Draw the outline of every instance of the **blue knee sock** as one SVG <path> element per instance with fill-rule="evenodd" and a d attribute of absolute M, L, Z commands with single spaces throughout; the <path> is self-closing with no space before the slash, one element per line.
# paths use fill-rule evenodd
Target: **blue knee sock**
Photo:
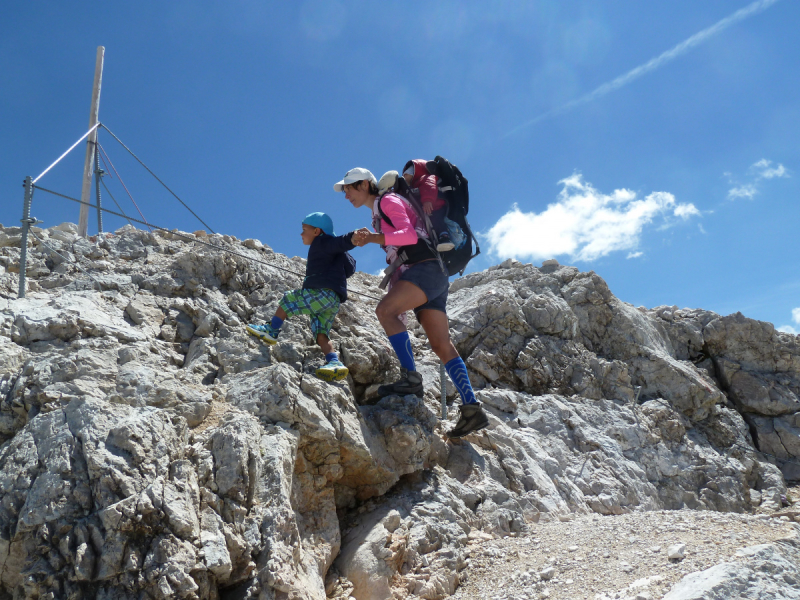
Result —
<path fill-rule="evenodd" d="M 280 329 L 280 328 L 284 322 L 284 320 L 276 316 L 273 316 L 271 320 L 271 325 L 273 329 Z"/>
<path fill-rule="evenodd" d="M 410 371 L 415 371 L 415 363 L 412 351 L 409 335 L 407 331 L 403 331 L 393 335 L 388 338 L 400 362 L 401 366 Z"/>
<path fill-rule="evenodd" d="M 457 356 L 444 365 L 451 379 L 461 395 L 463 404 L 471 404 L 477 402 L 467 372 L 465 364 L 461 357 Z"/>
<path fill-rule="evenodd" d="M 338 360 L 338 355 L 335 351 L 330 353 L 326 354 L 325 359 L 326 357 L 326 363 L 331 361 Z"/>

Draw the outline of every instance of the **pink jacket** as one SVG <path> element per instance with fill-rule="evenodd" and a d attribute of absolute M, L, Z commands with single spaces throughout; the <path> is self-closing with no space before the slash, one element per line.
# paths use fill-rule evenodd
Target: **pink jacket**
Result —
<path fill-rule="evenodd" d="M 427 233 L 417 217 L 416 213 L 407 200 L 396 194 L 390 193 L 376 200 L 373 207 L 373 229 L 384 234 L 385 242 L 384 249 L 386 253 L 386 264 L 392 264 L 397 257 L 398 247 L 416 244 L 419 237 L 428 238 Z M 394 285 L 404 271 L 408 269 L 408 265 L 401 265 L 393 274 L 389 284 L 389 290 Z M 391 225 L 381 218 L 378 208 L 379 200 L 381 211 L 392 221 Z"/>
<path fill-rule="evenodd" d="M 425 159 L 415 159 L 410 161 L 414 166 L 414 176 L 411 183 L 411 188 L 419 188 L 420 192 L 420 198 L 422 203 L 431 202 L 434 211 L 445 207 L 446 203 L 445 200 L 439 197 L 437 176 L 429 174 Z"/>
<path fill-rule="evenodd" d="M 386 247 L 397 247 L 416 244 L 418 237 L 428 237 L 414 210 L 406 200 L 394 193 L 390 193 L 376 200 L 373 209 L 373 229 L 384 234 Z M 379 201 L 381 210 L 391 220 L 392 224 L 382 220 L 378 208 Z"/>

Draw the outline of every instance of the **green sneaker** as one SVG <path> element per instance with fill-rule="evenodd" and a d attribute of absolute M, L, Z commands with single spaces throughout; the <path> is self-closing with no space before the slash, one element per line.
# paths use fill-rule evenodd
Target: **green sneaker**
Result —
<path fill-rule="evenodd" d="M 348 376 L 349 372 L 348 368 L 338 360 L 332 360 L 316 370 L 316 376 L 323 381 L 331 382 L 340 381 L 344 379 Z"/>
<path fill-rule="evenodd" d="M 270 325 L 272 324 L 258 325 L 247 324 L 246 329 L 247 333 L 257 338 L 261 341 L 268 345 L 273 345 L 277 343 L 280 329 L 275 329 Z"/>

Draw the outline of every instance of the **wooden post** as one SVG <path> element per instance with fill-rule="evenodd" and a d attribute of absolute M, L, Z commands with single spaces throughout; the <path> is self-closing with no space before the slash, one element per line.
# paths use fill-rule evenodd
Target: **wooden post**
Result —
<path fill-rule="evenodd" d="M 90 195 L 92 182 L 94 155 L 97 136 L 97 128 L 90 133 L 87 142 L 87 146 L 84 170 L 83 174 L 81 200 L 85 204 L 81 204 L 79 217 L 78 232 L 80 236 L 86 237 L 88 233 L 88 223 Z M 89 128 L 94 127 L 98 121 L 99 111 L 99 105 L 104 55 L 104 47 L 99 46 L 97 50 L 96 63 L 90 113 Z"/>

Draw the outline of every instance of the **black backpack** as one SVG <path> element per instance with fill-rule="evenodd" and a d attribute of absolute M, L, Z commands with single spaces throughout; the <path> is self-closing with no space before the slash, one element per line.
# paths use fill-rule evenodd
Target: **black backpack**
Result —
<path fill-rule="evenodd" d="M 466 237 L 466 241 L 461 248 L 442 253 L 441 256 L 451 276 L 457 274 L 463 275 L 465 269 L 470 260 L 480 254 L 480 249 L 477 240 L 473 234 L 466 218 L 469 208 L 469 200 L 468 181 L 457 167 L 441 156 L 436 156 L 434 160 L 427 162 L 426 166 L 430 174 L 437 176 L 439 180 L 439 195 L 447 201 L 448 209 L 447 218 L 458 224 Z"/>
<path fill-rule="evenodd" d="M 349 252 L 344 252 L 343 255 L 344 256 L 343 265 L 346 278 L 350 278 L 356 271 L 356 262 L 355 258 L 350 255 Z"/>

